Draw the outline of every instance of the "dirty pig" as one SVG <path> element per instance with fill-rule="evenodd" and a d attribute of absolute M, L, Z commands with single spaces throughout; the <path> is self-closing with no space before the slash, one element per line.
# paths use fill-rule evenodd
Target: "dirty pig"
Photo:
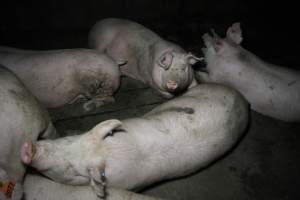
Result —
<path fill-rule="evenodd" d="M 170 98 L 177 94 L 182 92 L 190 87 L 195 86 L 197 83 L 194 78 L 194 73 L 191 66 L 197 62 L 200 58 L 198 58 L 192 54 L 188 53 L 179 46 L 163 39 L 155 33 L 143 26 L 135 22 L 123 19 L 116 19 L 110 18 L 99 21 L 95 24 L 91 30 L 89 36 L 89 45 L 90 47 L 106 53 L 118 62 L 126 62 L 126 64 L 121 67 L 121 73 L 125 75 L 143 82 L 153 88 L 165 98 Z"/>
<path fill-rule="evenodd" d="M 242 32 L 239 23 L 236 23 L 229 27 L 225 38 L 220 38 L 217 34 L 213 32 L 213 36 L 204 33 L 203 38 L 206 48 L 203 48 L 203 52 L 205 57 L 207 72 L 198 72 L 196 75 L 200 82 L 215 82 L 224 84 L 234 88 L 244 95 L 251 105 L 251 108 L 256 111 L 263 114 L 280 120 L 292 122 L 300 120 L 300 71 L 298 71 L 268 63 L 264 61 L 250 52 L 243 48 L 240 44 L 242 41 Z"/>
<path fill-rule="evenodd" d="M 24 50 L 7 47 L 0 47 L 0 63 L 6 66 L 16 74 L 23 82 L 26 86 L 38 99 L 44 105 L 49 108 L 53 108 L 75 103 L 83 103 L 83 110 L 89 111 L 106 103 L 114 101 L 113 94 L 118 89 L 120 82 L 120 74 L 118 65 L 109 57 L 94 50 L 84 49 L 74 49 L 54 50 L 36 51 Z"/>
<path fill-rule="evenodd" d="M 0 200 L 7 199 L 19 200 L 22 196 L 22 186 L 23 178 L 26 168 L 20 158 L 20 149 L 23 143 L 27 141 L 35 141 L 39 138 L 52 138 L 56 136 L 56 132 L 54 127 L 50 120 L 48 113 L 40 105 L 30 92 L 25 87 L 17 77 L 13 73 L 3 66 L 0 66 Z"/>
<path fill-rule="evenodd" d="M 101 122 L 85 134 L 67 137 L 54 140 L 46 140 L 30 143 L 24 143 L 22 150 L 22 159 L 24 163 L 30 165 L 52 179 L 59 182 L 74 185 L 86 185 L 90 184 L 99 197 L 104 197 L 104 185 L 126 189 L 139 189 L 161 180 L 170 179 L 186 175 L 206 166 L 221 156 L 231 148 L 241 136 L 245 129 L 248 122 L 248 104 L 240 94 L 234 90 L 221 85 L 211 84 L 202 84 L 192 88 L 183 95 L 173 99 L 157 107 L 140 118 L 134 118 L 121 121 L 113 119 Z"/>

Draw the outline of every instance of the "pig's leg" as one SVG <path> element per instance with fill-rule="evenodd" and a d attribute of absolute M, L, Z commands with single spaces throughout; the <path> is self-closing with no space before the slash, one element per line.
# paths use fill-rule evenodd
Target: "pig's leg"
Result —
<path fill-rule="evenodd" d="M 68 102 L 68 104 L 72 104 L 86 101 L 89 99 L 85 96 L 87 95 L 81 94 L 78 95 L 74 98 Z"/>
<path fill-rule="evenodd" d="M 91 179 L 90 177 L 90 183 L 92 188 L 96 194 L 99 198 L 104 199 L 106 194 L 105 191 L 106 184 L 105 180 L 105 176 L 104 165 L 102 168 L 101 166 L 99 170 L 99 168 L 91 167 L 89 169 L 88 168 Z"/>
<path fill-rule="evenodd" d="M 91 111 L 91 110 L 99 107 L 104 105 L 108 103 L 112 103 L 116 101 L 115 100 L 112 96 L 107 96 L 103 97 L 103 95 L 98 95 L 100 96 L 96 96 L 92 98 L 92 99 L 88 101 L 83 104 L 83 107 L 85 111 Z"/>

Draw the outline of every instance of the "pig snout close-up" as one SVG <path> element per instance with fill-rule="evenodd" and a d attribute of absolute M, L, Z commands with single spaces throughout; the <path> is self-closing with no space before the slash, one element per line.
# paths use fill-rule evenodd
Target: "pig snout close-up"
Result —
<path fill-rule="evenodd" d="M 118 64 L 109 57 L 94 50 L 88 49 L 72 49 L 52 50 L 36 51 L 19 49 L 8 47 L 0 47 L 0 64 L 5 65 L 19 77 L 34 96 L 44 105 L 49 108 L 57 108 L 69 104 L 82 103 L 84 111 L 89 111 L 110 102 L 114 102 L 113 95 L 120 85 L 120 73 Z"/>
<path fill-rule="evenodd" d="M 39 138 L 52 138 L 56 137 L 56 130 L 50 120 L 50 118 L 46 110 L 42 107 L 31 93 L 30 93 L 16 76 L 16 75 L 6 68 L 1 66 L 0 69 L 0 146 L 0 199 L 3 200 L 9 199 L 18 200 L 22 198 L 22 187 L 23 177 L 27 168 L 22 162 L 20 158 L 20 149 L 23 143 L 27 141 L 35 141 Z"/>
<path fill-rule="evenodd" d="M 126 61 L 126 64 L 120 67 L 121 73 L 125 75 L 143 82 L 156 90 L 161 95 L 166 98 L 170 98 L 177 94 L 182 92 L 191 87 L 197 85 L 192 67 L 200 59 L 190 53 L 188 53 L 179 46 L 163 39 L 155 33 L 147 28 L 135 22 L 123 19 L 114 19 L 110 18 L 99 21 L 95 24 L 91 30 L 89 36 L 89 46 L 101 52 L 105 52 L 116 61 Z"/>
<path fill-rule="evenodd" d="M 242 31 L 240 27 L 240 23 L 235 23 L 230 27 L 228 29 L 225 38 L 220 38 L 213 30 L 213 36 L 207 33 L 202 36 L 205 46 L 203 49 L 204 57 L 206 64 L 206 72 L 200 71 L 195 74 L 199 82 L 214 82 L 224 84 L 234 88 L 244 95 L 250 104 L 252 109 L 264 115 L 277 119 L 290 122 L 300 121 L 300 72 L 287 67 L 278 66 L 264 61 L 255 55 L 243 48 L 240 44 L 242 41 Z"/>
<path fill-rule="evenodd" d="M 245 131 L 248 123 L 248 104 L 240 94 L 234 90 L 227 87 L 215 84 L 202 84 L 192 88 L 183 95 L 160 105 L 140 118 L 132 118 L 121 121 L 117 120 L 108 120 L 100 123 L 85 134 L 66 137 L 55 140 L 47 140 L 30 143 L 24 143 L 21 152 L 23 162 L 35 168 L 45 175 L 54 180 L 62 183 L 74 185 L 91 185 L 98 197 L 103 198 L 105 193 L 105 187 L 114 187 L 126 189 L 140 189 L 161 180 L 166 180 L 186 175 L 201 169 L 219 158 L 234 146 Z"/>

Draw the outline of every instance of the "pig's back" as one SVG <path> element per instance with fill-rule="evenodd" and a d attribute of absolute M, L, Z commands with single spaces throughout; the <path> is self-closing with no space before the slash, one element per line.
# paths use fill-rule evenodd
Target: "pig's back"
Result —
<path fill-rule="evenodd" d="M 215 128 L 222 128 L 219 126 L 226 126 L 224 130 L 228 130 L 226 134 L 240 134 L 241 130 L 245 127 L 248 121 L 248 104 L 241 94 L 235 90 L 218 84 L 200 84 L 190 90 L 180 97 L 171 100 L 155 108 L 144 116 L 148 119 L 154 119 L 159 122 L 173 127 L 175 126 L 170 124 L 178 124 L 178 130 L 182 129 L 182 130 L 186 129 L 187 124 L 190 132 L 194 132 L 203 128 L 208 135 L 218 130 Z M 236 128 L 238 130 L 231 131 Z"/>
<path fill-rule="evenodd" d="M 162 142 L 162 148 L 166 158 L 172 161 L 176 160 L 176 165 L 169 163 L 164 170 L 167 178 L 171 178 L 177 175 L 185 175 L 203 167 L 215 160 L 229 150 L 237 142 L 244 132 L 248 123 L 248 105 L 244 98 L 239 93 L 232 89 L 224 86 L 213 84 L 202 84 L 193 88 L 181 97 L 168 101 L 145 115 L 146 118 L 153 121 L 153 123 L 161 133 L 157 140 Z M 178 150 L 166 151 L 167 147 L 178 148 Z M 185 159 L 177 159 L 179 157 Z"/>
<path fill-rule="evenodd" d="M 231 148 L 236 143 L 243 133 L 248 123 L 248 104 L 241 95 L 232 89 L 220 85 L 210 84 L 203 84 L 194 88 L 182 96 L 171 100 L 157 107 L 145 115 L 141 118 L 129 119 L 123 121 L 122 127 L 127 131 L 116 135 L 110 140 L 111 146 L 117 146 L 122 143 L 122 154 L 117 151 L 108 156 L 106 174 L 110 185 L 128 189 L 141 188 L 157 181 L 186 175 L 204 167 L 221 156 Z M 118 160 L 118 164 L 110 160 L 113 156 L 115 160 Z"/>
<path fill-rule="evenodd" d="M 144 46 L 145 43 L 150 43 L 153 41 L 159 40 L 160 38 L 159 36 L 147 28 L 135 22 L 129 20 L 123 19 L 112 18 L 108 18 L 100 21 L 95 24 L 91 30 L 89 36 L 89 46 L 98 50 L 103 51 L 110 45 L 116 41 L 120 44 L 121 42 L 131 44 L 136 44 L 138 47 L 138 43 L 140 43 Z"/>

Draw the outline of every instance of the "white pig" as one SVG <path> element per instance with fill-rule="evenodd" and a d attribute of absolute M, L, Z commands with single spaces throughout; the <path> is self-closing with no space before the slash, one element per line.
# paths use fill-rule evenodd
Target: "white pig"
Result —
<path fill-rule="evenodd" d="M 242 33 L 239 23 L 234 23 L 227 31 L 226 38 L 221 38 L 214 33 L 213 37 L 208 34 L 203 34 L 203 39 L 206 46 L 203 51 L 207 65 L 207 73 L 203 72 L 196 73 L 200 82 L 215 82 L 224 84 L 234 88 L 244 95 L 251 105 L 252 109 L 258 112 L 271 117 L 286 121 L 300 121 L 300 72 L 290 69 L 265 62 L 239 45 L 242 41 Z"/>
<path fill-rule="evenodd" d="M 126 189 L 138 189 L 158 181 L 186 175 L 206 166 L 221 156 L 235 144 L 244 131 L 248 121 L 248 105 L 241 95 L 234 90 L 221 85 L 209 84 L 203 84 L 193 88 L 183 95 L 159 106 L 140 118 L 127 119 L 122 122 L 118 120 L 108 120 L 100 123 L 83 135 L 71 136 L 54 140 L 45 140 L 34 143 L 26 142 L 22 148 L 23 162 L 30 165 L 55 181 L 73 185 L 84 185 L 91 184 L 98 196 L 103 197 L 105 185 Z"/>
<path fill-rule="evenodd" d="M 61 200 L 59 199 L 68 200 L 98 200 L 98 198 L 89 186 L 72 186 L 59 183 L 53 181 L 41 176 L 28 174 L 25 178 L 24 185 L 25 200 Z M 108 187 L 107 190 L 106 200 L 163 200 L 161 199 L 147 196 L 127 191 L 122 189 L 112 188 Z"/>
<path fill-rule="evenodd" d="M 83 107 L 85 111 L 89 111 L 106 103 L 114 101 L 112 96 L 119 86 L 120 82 L 120 75 L 119 66 L 109 57 L 94 50 L 86 49 L 68 49 L 58 50 L 36 51 L 18 49 L 7 47 L 0 47 L 0 63 L 6 66 L 16 74 L 24 83 L 29 90 L 47 107 L 52 108 L 74 103 L 79 102 L 84 102 Z"/>
<path fill-rule="evenodd" d="M 158 36 L 158 35 L 140 24 L 124 19 L 113 19 L 109 18 L 100 21 L 95 24 L 91 30 L 89 36 L 89 43 L 90 47 L 106 53 L 118 62 L 126 62 L 126 64 L 121 67 L 121 73 L 132 78 L 139 80 L 150 86 L 160 93 L 163 97 L 170 98 L 176 94 L 182 92 L 188 88 L 196 85 L 197 84 L 194 78 L 194 73 L 191 66 L 200 59 L 189 53 L 188 53 L 176 44 L 167 41 Z"/>
<path fill-rule="evenodd" d="M 20 158 L 20 149 L 23 143 L 27 141 L 34 141 L 39 138 L 54 137 L 56 133 L 55 129 L 51 122 L 47 112 L 40 105 L 37 101 L 14 74 L 4 67 L 0 67 L 0 199 L 20 199 L 22 195 L 22 190 L 21 185 L 25 171 L 25 167 Z"/>

